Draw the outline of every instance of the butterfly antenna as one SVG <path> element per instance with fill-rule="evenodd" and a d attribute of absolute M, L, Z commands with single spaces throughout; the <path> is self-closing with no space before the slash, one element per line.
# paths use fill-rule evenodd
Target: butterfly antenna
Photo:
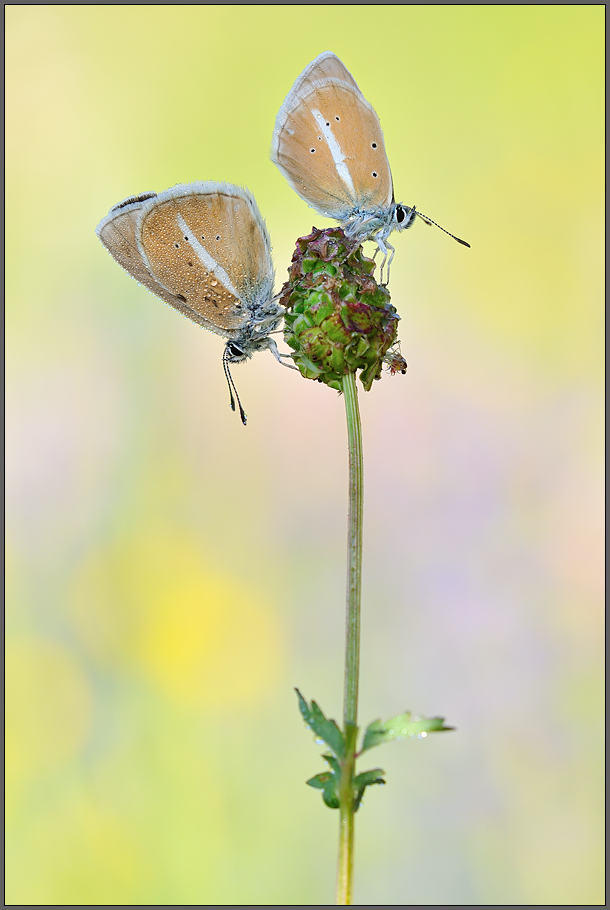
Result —
<path fill-rule="evenodd" d="M 414 208 L 415 214 L 421 218 L 426 224 L 435 226 L 461 244 L 469 248 L 470 248 L 470 244 L 454 235 L 435 222 L 427 216 L 422 213 L 418 211 Z"/>
<path fill-rule="evenodd" d="M 237 390 L 229 369 L 229 354 L 226 347 L 222 357 L 223 367 L 230 393 L 230 405 L 232 410 L 235 411 L 235 402 L 237 402 L 242 423 L 245 427 L 247 423 L 247 416 L 241 404 Z"/>

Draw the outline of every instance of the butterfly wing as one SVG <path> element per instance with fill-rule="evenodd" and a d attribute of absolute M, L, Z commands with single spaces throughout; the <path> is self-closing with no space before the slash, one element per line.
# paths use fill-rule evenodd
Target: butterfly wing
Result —
<path fill-rule="evenodd" d="M 355 212 L 387 212 L 393 200 L 392 180 L 379 118 L 339 59 L 327 52 L 310 64 L 297 80 L 278 114 L 273 140 L 271 157 L 298 194 L 320 213 L 341 221 Z"/>
<path fill-rule="evenodd" d="M 269 238 L 261 215 L 252 196 L 239 187 L 209 181 L 174 187 L 143 204 L 138 220 L 136 234 L 139 251 L 155 280 L 172 294 L 180 297 L 191 310 L 213 325 L 220 334 L 230 337 L 248 320 L 250 306 L 271 298 L 274 280 Z"/>
<path fill-rule="evenodd" d="M 336 79 L 350 84 L 359 91 L 357 84 L 351 74 L 337 56 L 331 52 L 324 52 L 307 66 L 296 80 L 287 98 L 285 104 L 291 96 L 295 97 L 301 94 L 312 83 L 327 79 Z"/>
<path fill-rule="evenodd" d="M 183 299 L 179 298 L 155 279 L 143 259 L 137 244 L 136 233 L 138 219 L 145 203 L 159 197 L 152 192 L 140 196 L 128 198 L 114 207 L 96 228 L 97 236 L 113 257 L 130 275 L 164 301 L 195 322 L 205 328 L 220 334 L 226 334 L 201 315 L 190 308 Z"/>

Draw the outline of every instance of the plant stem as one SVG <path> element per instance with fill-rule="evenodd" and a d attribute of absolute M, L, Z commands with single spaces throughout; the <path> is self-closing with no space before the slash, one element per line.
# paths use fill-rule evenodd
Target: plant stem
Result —
<path fill-rule="evenodd" d="M 360 633 L 360 618 L 363 520 L 363 466 L 362 435 L 357 393 L 355 373 L 347 373 L 343 379 L 343 388 L 346 411 L 348 438 L 349 467 L 348 540 L 346 620 L 346 654 L 344 688 L 344 724 L 357 724 Z"/>
<path fill-rule="evenodd" d="M 340 781 L 340 830 L 336 904 L 352 904 L 353 888 L 354 841 L 354 799 L 352 782 L 354 774 L 357 737 L 358 684 L 359 670 L 361 584 L 363 517 L 363 465 L 362 436 L 355 373 L 347 373 L 342 380 L 347 420 L 349 464 L 348 546 L 347 579 L 346 648 L 344 690 L 344 712 L 343 716 L 346 750 Z"/>

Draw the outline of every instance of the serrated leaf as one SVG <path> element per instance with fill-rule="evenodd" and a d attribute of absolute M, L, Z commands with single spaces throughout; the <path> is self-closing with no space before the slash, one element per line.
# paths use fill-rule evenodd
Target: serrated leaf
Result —
<path fill-rule="evenodd" d="M 385 785 L 384 771 L 378 768 L 358 774 L 353 780 L 354 800 L 354 811 L 357 811 L 362 800 L 366 787 L 376 784 Z"/>
<path fill-rule="evenodd" d="M 341 772 L 341 767 L 339 762 L 335 756 L 329 753 L 326 753 L 322 756 L 329 766 L 335 775 L 340 776 Z"/>
<path fill-rule="evenodd" d="M 345 752 L 345 744 L 343 736 L 339 728 L 334 720 L 326 718 L 323 712 L 316 702 L 312 700 L 311 709 L 297 688 L 295 690 L 299 700 L 299 707 L 303 718 L 314 734 L 328 746 L 339 760 L 343 759 Z"/>
<path fill-rule="evenodd" d="M 365 787 L 372 784 L 385 783 L 384 776 L 386 772 L 379 768 L 378 768 L 358 774 L 354 779 L 353 782 L 354 787 Z"/>
<path fill-rule="evenodd" d="M 322 772 L 307 780 L 305 783 L 313 788 L 324 790 L 333 776 L 332 772 L 328 771 L 326 772 Z"/>
<path fill-rule="evenodd" d="M 412 718 L 411 712 L 405 712 L 385 722 L 378 720 L 371 723 L 367 728 L 364 735 L 361 750 L 362 752 L 388 741 L 416 737 L 422 738 L 433 732 L 453 730 L 455 728 L 444 725 L 444 718 L 440 717 L 427 718 L 423 717 Z"/>
<path fill-rule="evenodd" d="M 331 790 L 330 788 L 324 790 L 322 794 L 323 800 L 327 807 L 334 809 L 340 809 L 340 803 L 339 798 L 335 789 Z"/>
<path fill-rule="evenodd" d="M 329 765 L 331 770 L 318 774 L 306 781 L 306 784 L 322 791 L 322 796 L 325 803 L 329 808 L 338 809 L 340 804 L 339 795 L 340 767 L 335 757 L 329 754 L 323 756 Z"/>
<path fill-rule="evenodd" d="M 326 753 L 323 757 L 329 766 L 329 770 L 320 773 L 305 781 L 307 785 L 322 792 L 323 801 L 329 808 L 336 809 L 340 808 L 339 786 L 340 788 L 341 767 L 334 755 Z M 353 778 L 352 785 L 354 804 L 354 811 L 358 810 L 367 787 L 376 784 L 385 784 L 384 773 L 382 769 L 377 768 L 362 773 Z"/>

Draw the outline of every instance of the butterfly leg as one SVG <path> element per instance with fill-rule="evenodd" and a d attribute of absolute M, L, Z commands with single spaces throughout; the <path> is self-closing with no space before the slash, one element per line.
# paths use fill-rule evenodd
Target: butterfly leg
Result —
<path fill-rule="evenodd" d="M 394 256 L 394 248 L 380 232 L 375 238 L 378 247 L 383 254 L 383 260 L 379 272 L 379 284 L 387 284 L 390 277 L 390 263 Z M 384 282 L 383 278 L 383 271 L 389 255 L 390 261 L 386 270 L 386 278 Z"/>
<path fill-rule="evenodd" d="M 375 238 L 375 242 L 377 243 L 377 251 L 381 250 L 383 254 L 383 258 L 381 261 L 381 265 L 379 268 L 379 284 L 383 284 L 383 271 L 385 267 L 386 260 L 388 257 L 388 250 L 381 236 L 377 235 Z"/>
<path fill-rule="evenodd" d="M 389 282 L 390 272 L 390 266 L 394 257 L 395 252 L 395 248 L 386 240 L 386 246 L 390 251 L 389 258 L 387 262 L 386 271 L 386 286 Z"/>
<path fill-rule="evenodd" d="M 267 338 L 268 344 L 269 349 L 277 361 L 283 366 L 293 369 L 298 370 L 298 368 L 292 363 L 285 363 L 282 358 L 291 358 L 292 354 L 280 353 L 275 342 L 273 339 Z"/>

